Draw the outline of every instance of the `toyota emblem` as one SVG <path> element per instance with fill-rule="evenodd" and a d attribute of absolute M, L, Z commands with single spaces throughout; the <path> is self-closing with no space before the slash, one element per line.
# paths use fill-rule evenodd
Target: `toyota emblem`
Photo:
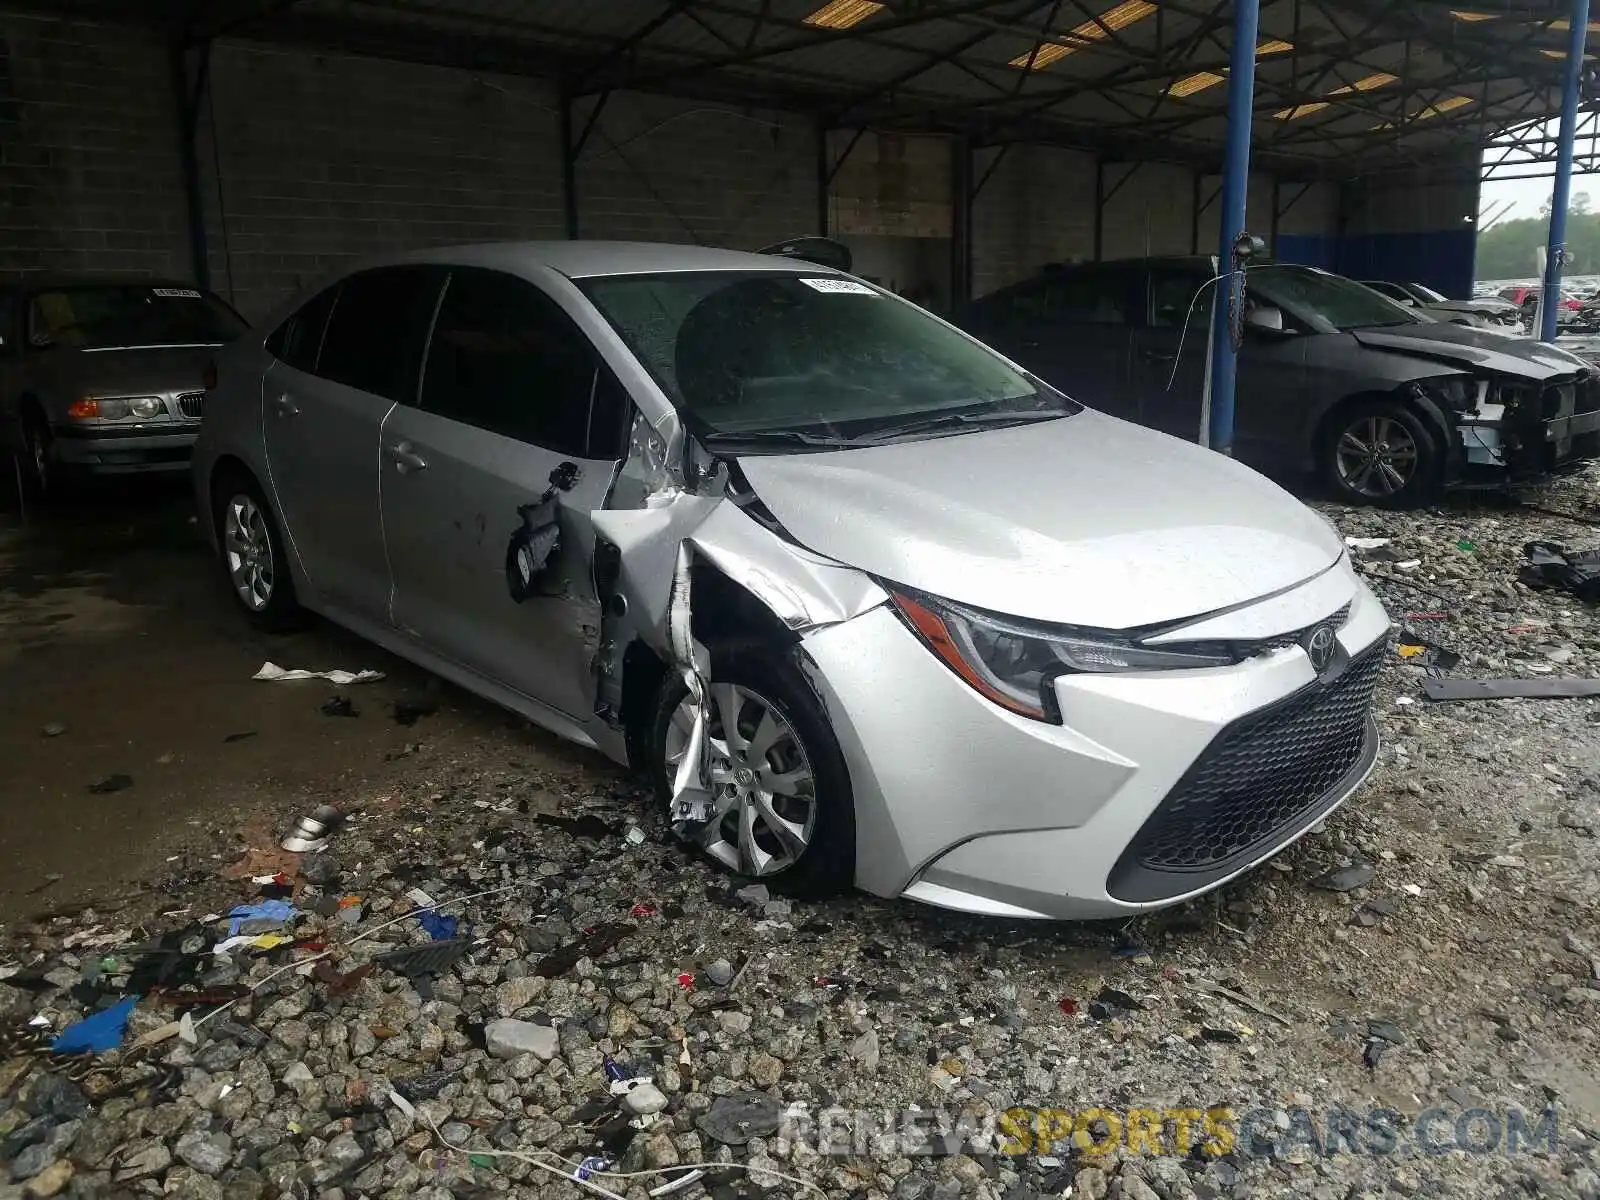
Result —
<path fill-rule="evenodd" d="M 1304 646 L 1314 670 L 1320 675 L 1331 664 L 1337 648 L 1336 632 L 1331 625 L 1323 624 L 1311 631 L 1304 641 Z"/>

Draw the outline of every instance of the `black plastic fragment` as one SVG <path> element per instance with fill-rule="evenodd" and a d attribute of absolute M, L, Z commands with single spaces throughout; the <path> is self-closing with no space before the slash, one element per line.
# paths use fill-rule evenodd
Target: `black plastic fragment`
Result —
<path fill-rule="evenodd" d="M 413 980 L 436 976 L 452 968 L 463 956 L 471 945 L 471 938 L 460 937 L 404 947 L 377 955 L 372 959 L 377 964 Z"/>

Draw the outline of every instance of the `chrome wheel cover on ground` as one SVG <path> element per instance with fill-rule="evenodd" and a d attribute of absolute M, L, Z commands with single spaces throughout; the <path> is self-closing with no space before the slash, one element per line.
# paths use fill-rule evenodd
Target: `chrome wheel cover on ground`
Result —
<path fill-rule="evenodd" d="M 774 704 L 750 688 L 715 682 L 708 687 L 707 745 L 712 816 L 694 835 L 704 851 L 738 873 L 756 877 L 776 875 L 794 865 L 810 845 L 816 817 L 815 778 L 804 748 L 794 728 Z M 694 721 L 694 701 L 686 695 L 673 714 L 665 739 L 665 765 L 668 778 L 673 778 L 689 744 Z"/>
<path fill-rule="evenodd" d="M 1353 491 L 1368 497 L 1381 498 L 1392 496 L 1404 489 L 1417 469 L 1419 451 L 1412 434 L 1401 422 L 1391 417 L 1373 415 L 1364 417 L 1345 429 L 1340 437 L 1336 452 L 1336 465 L 1341 481 Z"/>
<path fill-rule="evenodd" d="M 242 602 L 253 611 L 263 611 L 271 601 L 274 583 L 274 565 L 271 538 L 265 515 L 250 496 L 240 493 L 229 500 L 225 510 L 223 536 L 224 555 L 232 586 Z"/>

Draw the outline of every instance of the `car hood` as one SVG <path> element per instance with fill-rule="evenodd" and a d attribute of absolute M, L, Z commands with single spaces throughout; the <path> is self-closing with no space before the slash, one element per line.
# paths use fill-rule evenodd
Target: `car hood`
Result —
<path fill-rule="evenodd" d="M 1522 377 L 1542 381 L 1586 369 L 1587 365 L 1566 350 L 1532 339 L 1516 338 L 1492 331 L 1466 326 L 1438 323 L 1423 325 L 1351 331 L 1352 336 L 1362 345 L 1370 348 L 1400 352 L 1474 370 Z"/>
<path fill-rule="evenodd" d="M 1329 568 L 1344 552 L 1343 543 L 1326 522 L 1266 478 L 1222 455 L 1088 410 L 1064 419 L 914 442 L 829 452 L 740 458 L 739 466 L 759 498 L 792 536 L 806 547 L 883 579 L 986 610 L 1028 619 L 1108 629 L 1126 629 L 1173 621 L 1249 602 L 1293 586 Z"/>
<path fill-rule="evenodd" d="M 1474 301 L 1447 300 L 1443 301 L 1432 302 L 1425 306 L 1426 309 L 1481 314 L 1504 311 L 1516 311 L 1507 306 L 1503 309 Z"/>
<path fill-rule="evenodd" d="M 59 391 L 69 399 L 82 395 L 121 395 L 158 394 L 202 390 L 204 368 L 213 361 L 220 348 L 184 346 L 97 350 L 62 350 L 50 352 L 47 368 Z"/>

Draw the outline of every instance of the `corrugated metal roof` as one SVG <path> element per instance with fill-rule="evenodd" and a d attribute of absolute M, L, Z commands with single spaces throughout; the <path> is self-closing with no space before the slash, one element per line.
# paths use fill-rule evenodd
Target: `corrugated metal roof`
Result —
<path fill-rule="evenodd" d="M 824 0 L 301 0 L 287 11 L 264 16 L 243 32 L 305 38 L 391 56 L 408 54 L 480 68 L 559 74 L 592 90 L 612 86 L 696 96 L 720 94 L 811 109 L 825 119 L 911 131 L 965 131 L 990 142 L 1022 137 L 1113 150 L 1121 139 L 1148 149 L 1163 143 L 1179 156 L 1215 145 L 1224 134 L 1229 0 L 919 0 L 891 0 L 842 8 L 844 29 L 806 24 Z M 1527 0 L 1486 20 L 1464 20 L 1448 0 L 1320 0 L 1315 4 L 1267 4 L 1259 41 L 1273 46 L 1258 62 L 1257 152 L 1292 159 L 1336 158 L 1353 169 L 1430 150 L 1473 148 L 1499 127 L 1547 115 L 1564 67 L 1565 33 L 1550 24 L 1566 15 L 1566 0 Z"/>

